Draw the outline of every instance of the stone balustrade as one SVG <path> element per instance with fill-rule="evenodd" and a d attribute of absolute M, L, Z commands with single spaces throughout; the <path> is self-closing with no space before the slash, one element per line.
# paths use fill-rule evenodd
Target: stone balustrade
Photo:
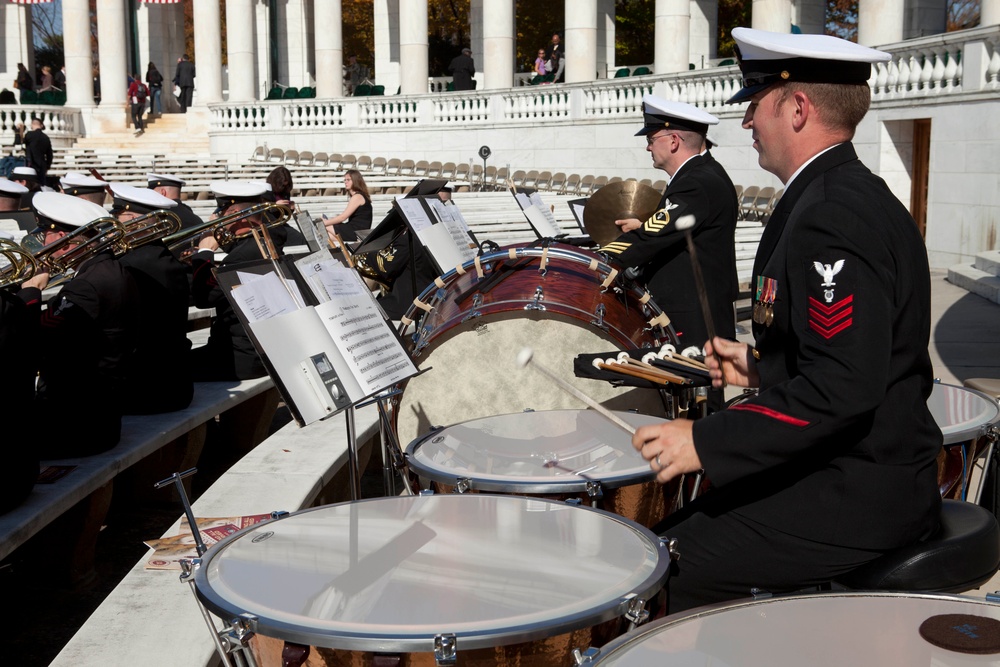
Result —
<path fill-rule="evenodd" d="M 16 123 L 21 121 L 27 130 L 31 130 L 31 119 L 36 118 L 42 119 L 45 133 L 52 139 L 59 139 L 63 138 L 72 139 L 80 136 L 80 114 L 76 108 L 45 105 L 11 105 L 0 107 L 0 141 L 7 143 L 13 142 Z"/>

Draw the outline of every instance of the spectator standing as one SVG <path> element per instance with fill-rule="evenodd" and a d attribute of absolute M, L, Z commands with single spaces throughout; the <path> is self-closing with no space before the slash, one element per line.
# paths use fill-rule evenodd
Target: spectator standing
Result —
<path fill-rule="evenodd" d="M 53 83 L 56 88 L 62 91 L 65 91 L 66 85 L 66 79 L 65 66 L 62 66 L 59 71 L 54 74 L 54 79 Z"/>
<path fill-rule="evenodd" d="M 188 55 L 184 53 L 177 65 L 173 83 L 180 88 L 180 95 L 179 100 L 181 107 L 181 112 L 186 114 L 187 108 L 191 106 L 193 98 L 194 82 L 196 71 L 195 65 L 190 60 Z"/>
<path fill-rule="evenodd" d="M 45 184 L 47 172 L 51 166 L 54 157 L 50 140 L 43 130 L 43 125 L 40 119 L 34 118 L 31 122 L 32 129 L 24 135 L 25 154 L 28 166 L 34 168 L 37 174 L 39 183 Z"/>
<path fill-rule="evenodd" d="M 41 68 L 41 83 L 38 92 L 44 92 L 53 89 L 53 77 L 51 67 L 46 65 Z"/>
<path fill-rule="evenodd" d="M 149 62 L 146 74 L 146 82 L 150 91 L 150 114 L 162 115 L 162 103 L 161 98 L 163 81 L 163 77 L 153 62 Z"/>
<path fill-rule="evenodd" d="M 18 74 L 14 85 L 21 91 L 20 100 L 21 104 L 25 103 L 24 96 L 24 91 L 29 90 L 34 91 L 34 79 L 23 63 L 18 63 Z"/>
<path fill-rule="evenodd" d="M 563 71 L 565 64 L 565 52 L 564 47 L 561 43 L 561 35 L 557 32 L 552 35 L 552 41 L 547 51 L 546 55 L 549 62 L 549 72 L 555 72 L 554 82 L 564 82 Z"/>
<path fill-rule="evenodd" d="M 549 71 L 549 61 L 546 56 L 546 49 L 539 49 L 537 58 L 534 62 L 533 72 L 539 76 L 545 76 Z"/>
<path fill-rule="evenodd" d="M 349 95 L 353 95 L 355 88 L 362 83 L 369 76 L 369 71 L 367 67 L 359 63 L 357 55 L 352 55 L 348 57 L 348 64 L 345 70 L 345 78 L 347 85 Z"/>
<path fill-rule="evenodd" d="M 457 91 L 474 90 L 474 84 L 473 77 L 475 73 L 475 67 L 471 49 L 467 48 L 463 48 L 461 53 L 452 60 L 448 69 L 453 78 L 453 89 Z"/>
<path fill-rule="evenodd" d="M 131 116 L 135 130 L 135 135 L 138 136 L 144 133 L 143 116 L 149 91 L 147 87 L 142 81 L 137 72 L 136 74 L 132 75 L 132 79 L 128 89 L 128 95 L 131 105 Z"/>

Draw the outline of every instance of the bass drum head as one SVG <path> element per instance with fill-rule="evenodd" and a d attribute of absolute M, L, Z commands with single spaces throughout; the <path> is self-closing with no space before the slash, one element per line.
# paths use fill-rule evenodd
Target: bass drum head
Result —
<path fill-rule="evenodd" d="M 597 326 L 583 326 L 578 320 L 554 314 L 539 315 L 522 311 L 509 311 L 470 320 L 436 337 L 414 361 L 420 369 L 433 369 L 409 380 L 401 397 L 397 415 L 397 433 L 400 443 L 405 445 L 436 426 L 444 426 L 493 415 L 521 412 L 528 409 L 537 411 L 582 408 L 581 402 L 538 371 L 517 365 L 517 356 L 524 347 L 533 348 L 533 359 L 609 409 L 664 416 L 664 407 L 657 391 L 648 389 L 616 388 L 606 382 L 574 377 L 573 360 L 580 353 L 620 350 L 622 346 Z"/>

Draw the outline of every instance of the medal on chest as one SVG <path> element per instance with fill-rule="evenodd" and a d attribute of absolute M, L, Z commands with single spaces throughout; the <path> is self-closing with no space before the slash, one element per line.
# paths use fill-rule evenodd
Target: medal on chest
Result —
<path fill-rule="evenodd" d="M 776 297 L 778 286 L 778 281 L 774 279 L 763 276 L 757 276 L 756 291 L 752 315 L 752 318 L 755 323 L 770 327 L 774 318 L 774 304 Z"/>

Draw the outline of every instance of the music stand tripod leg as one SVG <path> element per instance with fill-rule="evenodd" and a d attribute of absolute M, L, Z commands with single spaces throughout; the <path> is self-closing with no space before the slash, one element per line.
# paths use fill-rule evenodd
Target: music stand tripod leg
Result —
<path fill-rule="evenodd" d="M 348 463 L 351 495 L 351 499 L 355 501 L 360 500 L 360 474 L 357 437 L 355 421 L 355 409 L 352 404 L 345 411 L 347 436 L 348 440 Z"/>

